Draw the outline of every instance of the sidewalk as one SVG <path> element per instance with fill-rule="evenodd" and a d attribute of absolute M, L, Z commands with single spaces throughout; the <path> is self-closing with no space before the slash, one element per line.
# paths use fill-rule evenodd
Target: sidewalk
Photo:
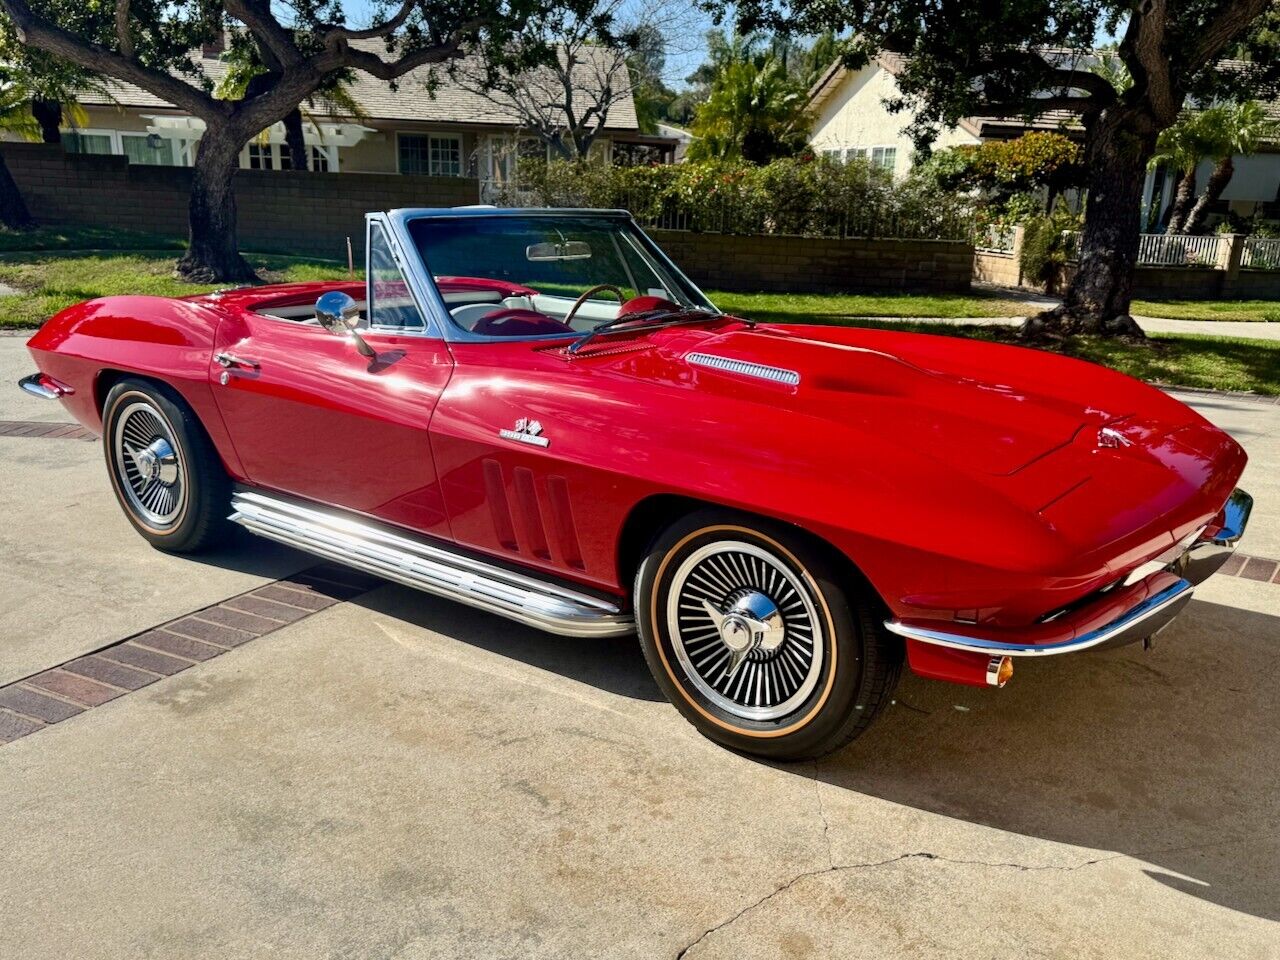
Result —
<path fill-rule="evenodd" d="M 1190 334 L 1280 341 L 1280 323 L 1239 321 L 1195 321 L 1148 317 L 1134 314 L 1134 318 L 1146 333 Z M 1061 300 L 1020 289 L 981 283 L 973 283 L 974 290 L 998 295 L 1005 299 L 1024 302 L 1027 306 L 1027 315 L 1060 305 Z M 1020 325 L 1026 316 L 1011 317 L 953 318 L 924 317 L 908 318 L 912 321 L 945 323 L 961 325 Z"/>

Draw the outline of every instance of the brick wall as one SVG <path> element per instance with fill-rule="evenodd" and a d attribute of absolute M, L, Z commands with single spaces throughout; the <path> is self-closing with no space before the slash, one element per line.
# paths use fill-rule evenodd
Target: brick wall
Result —
<path fill-rule="evenodd" d="M 1211 267 L 1168 267 L 1140 266 L 1135 269 L 1132 296 L 1136 299 L 1158 300 L 1173 299 L 1263 299 L 1280 298 L 1280 271 L 1224 270 Z M 1074 273 L 1074 264 L 1065 267 L 1059 289 L 1064 289 Z"/>
<path fill-rule="evenodd" d="M 350 235 L 358 258 L 363 250 L 363 215 L 370 211 L 413 206 L 453 206 L 478 202 L 478 181 L 466 178 L 241 170 L 235 181 L 241 247 L 250 250 L 286 252 L 344 260 L 346 238 Z M 122 156 L 66 155 L 61 146 L 5 142 L 0 149 L 34 216 L 41 221 L 115 227 L 181 237 L 187 234 L 187 200 L 192 171 L 188 168 L 132 165 Z"/>
<path fill-rule="evenodd" d="M 648 232 L 694 282 L 705 288 L 735 291 L 855 292 L 868 291 L 963 291 L 968 290 L 973 268 L 973 247 L 966 242 L 877 239 L 837 239 L 772 236 L 739 236 L 653 230 Z"/>
<path fill-rule="evenodd" d="M 836 239 L 765 236 L 751 237 L 652 230 L 653 237 L 698 284 L 715 289 L 751 291 L 962 291 L 968 288 L 973 266 L 973 248 L 967 243 L 951 241 Z M 288 252 L 342 260 L 349 235 L 358 259 L 362 254 L 364 214 L 368 211 L 417 206 L 453 206 L 478 202 L 478 182 L 473 179 L 364 174 L 241 170 L 235 181 L 241 248 L 248 250 Z M 3 143 L 0 148 L 34 216 L 42 221 L 116 227 L 179 237 L 187 233 L 187 199 L 192 172 L 187 168 L 132 165 L 122 156 L 67 155 L 58 145 Z"/>
<path fill-rule="evenodd" d="M 1020 286 L 1022 279 L 1021 272 L 1017 258 L 1010 254 L 987 252 L 976 252 L 974 258 L 973 280 L 1010 287 Z"/>

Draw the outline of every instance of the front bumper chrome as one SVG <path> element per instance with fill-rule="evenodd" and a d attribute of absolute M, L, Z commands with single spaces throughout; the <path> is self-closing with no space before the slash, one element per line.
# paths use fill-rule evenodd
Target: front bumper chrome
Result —
<path fill-rule="evenodd" d="M 1179 561 L 1181 575 L 1193 584 L 1199 584 L 1218 570 L 1235 551 L 1248 523 L 1253 505 L 1253 498 L 1243 490 L 1236 489 L 1228 500 L 1221 513 L 1200 536 Z"/>
<path fill-rule="evenodd" d="M 1237 489 L 1217 517 L 1207 526 L 1179 558 L 1133 582 L 1108 591 L 1094 601 L 1053 620 L 1019 630 L 983 630 L 977 625 L 958 625 L 948 630 L 937 629 L 937 622 L 886 621 L 885 628 L 898 635 L 927 644 L 991 656 L 1047 656 L 1098 648 L 1119 646 L 1152 637 L 1171 622 L 1191 599 L 1194 587 L 1220 568 L 1234 551 L 1247 526 L 1253 502 L 1248 493 Z"/>

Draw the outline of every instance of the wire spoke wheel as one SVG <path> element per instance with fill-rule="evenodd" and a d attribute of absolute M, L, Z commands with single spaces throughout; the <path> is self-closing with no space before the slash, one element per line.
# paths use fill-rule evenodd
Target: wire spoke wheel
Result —
<path fill-rule="evenodd" d="M 141 519 L 152 526 L 161 527 L 171 524 L 182 514 L 187 494 L 183 466 L 172 426 L 158 408 L 143 400 L 131 400 L 115 419 L 112 441 L 113 465 L 128 503 Z"/>
<path fill-rule="evenodd" d="M 730 714 L 752 721 L 774 721 L 792 714 L 812 695 L 822 672 L 825 640 L 810 589 L 798 574 L 767 549 L 745 541 L 715 541 L 692 552 L 675 570 L 667 596 L 666 617 L 671 644 L 687 679 L 703 697 Z"/>

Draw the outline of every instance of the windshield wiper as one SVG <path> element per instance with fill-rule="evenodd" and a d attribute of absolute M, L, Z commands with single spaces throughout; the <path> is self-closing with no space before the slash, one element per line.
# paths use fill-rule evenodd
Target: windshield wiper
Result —
<path fill-rule="evenodd" d="M 674 324 L 687 321 L 719 318 L 725 315 L 702 307 L 691 306 L 678 308 L 674 310 L 663 308 L 618 317 L 598 325 L 585 332 L 565 349 L 568 354 L 576 354 L 585 345 L 597 336 L 621 327 L 633 324 L 647 325 L 660 322 Z"/>

